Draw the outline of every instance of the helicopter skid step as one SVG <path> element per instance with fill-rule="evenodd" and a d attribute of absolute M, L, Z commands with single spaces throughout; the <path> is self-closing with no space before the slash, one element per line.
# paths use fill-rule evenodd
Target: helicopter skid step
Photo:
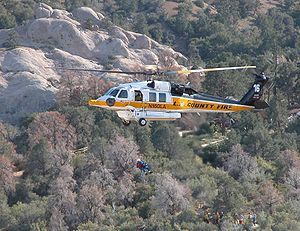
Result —
<path fill-rule="evenodd" d="M 150 121 L 151 120 L 175 120 L 181 118 L 181 113 L 175 112 L 162 112 L 152 111 L 138 110 L 134 110 L 132 111 L 117 111 L 118 116 L 124 120 L 128 121 L 132 121 L 133 120 L 138 121 L 142 118 L 143 118 Z"/>

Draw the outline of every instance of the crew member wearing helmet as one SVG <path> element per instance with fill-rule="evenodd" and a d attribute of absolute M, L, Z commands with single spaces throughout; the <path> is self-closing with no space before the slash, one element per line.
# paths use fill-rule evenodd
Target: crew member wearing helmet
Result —
<path fill-rule="evenodd" d="M 149 164 L 148 164 L 144 161 L 140 159 L 137 159 L 137 162 L 136 167 L 141 170 L 141 174 L 145 173 L 146 176 L 148 173 L 152 173 L 151 170 L 151 168 Z"/>

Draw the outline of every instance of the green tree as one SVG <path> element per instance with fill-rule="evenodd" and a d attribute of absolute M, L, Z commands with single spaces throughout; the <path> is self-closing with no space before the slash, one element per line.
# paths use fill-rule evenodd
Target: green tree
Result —
<path fill-rule="evenodd" d="M 34 4 L 35 4 L 34 0 L 29 0 L 25 2 L 15 1 L 17 0 L 13 0 L 8 2 L 10 3 L 6 5 L 7 8 L 11 10 L 12 14 L 15 16 L 17 24 L 21 24 L 30 19 L 33 18 L 33 12 Z"/>
<path fill-rule="evenodd" d="M 55 230 L 56 226 L 58 225 L 62 225 L 62 229 L 56 229 L 57 230 L 63 230 L 63 227 L 66 227 L 66 225 L 71 228 L 74 228 L 77 222 L 76 217 L 76 194 L 74 190 L 76 183 L 72 176 L 73 176 L 73 169 L 70 165 L 66 164 L 60 167 L 60 171 L 57 178 L 53 180 L 50 186 L 49 193 L 48 202 L 46 207 L 47 211 L 51 216 L 49 226 L 49 230 Z"/>
<path fill-rule="evenodd" d="M 273 97 L 270 103 L 269 116 L 270 123 L 272 127 L 274 130 L 283 132 L 287 125 L 288 121 L 288 101 L 282 94 L 278 94 L 274 97 Z"/>
<path fill-rule="evenodd" d="M 170 174 L 165 173 L 163 174 L 157 175 L 156 182 L 156 193 L 152 200 L 152 204 L 153 208 L 158 210 L 161 215 L 166 217 L 170 214 L 173 215 L 177 212 L 185 210 L 189 207 L 189 191 L 188 187 L 182 185 L 173 178 Z"/>
<path fill-rule="evenodd" d="M 46 112 L 37 114 L 29 125 L 27 130 L 29 147 L 31 149 L 44 137 L 47 142 L 49 148 L 53 150 L 68 150 L 72 149 L 76 140 L 75 130 L 73 126 L 71 126 L 64 116 L 58 112 L 54 111 Z"/>
<path fill-rule="evenodd" d="M 251 16 L 255 14 L 257 10 L 260 6 L 261 4 L 259 0 L 239 0 L 239 9 L 241 17 L 244 18 L 248 16 Z"/>
<path fill-rule="evenodd" d="M 132 13 L 136 12 L 137 8 L 137 1 L 125 0 L 116 0 L 117 5 L 118 3 L 119 8 L 123 10 L 128 17 L 131 13 Z"/>
<path fill-rule="evenodd" d="M 70 11 L 71 11 L 76 8 L 84 6 L 86 6 L 88 1 L 84 0 L 65 0 L 64 3 L 65 8 Z"/>
<path fill-rule="evenodd" d="M 161 151 L 166 153 L 169 157 L 175 157 L 179 155 L 183 150 L 182 151 L 182 146 L 180 146 L 179 136 L 178 133 L 175 128 L 171 126 L 166 123 L 155 123 L 152 128 L 151 133 L 151 139 L 154 146 L 156 148 Z"/>
<path fill-rule="evenodd" d="M 237 146 L 233 146 L 230 152 L 223 155 L 223 159 L 224 159 L 223 165 L 225 169 L 229 174 L 230 175 L 241 182 L 249 181 L 250 182 L 256 182 L 262 176 L 261 171 L 255 159 L 251 157 L 248 153 L 244 152 L 241 146 L 239 145 L 235 145 Z"/>
<path fill-rule="evenodd" d="M 9 205 L 6 203 L 8 202 L 6 194 L 3 189 L 0 189 L 0 212 L 1 210 L 0 217 L 0 229 L 5 229 L 7 230 L 9 226 L 13 223 L 13 216 L 11 214 Z"/>
<path fill-rule="evenodd" d="M 51 154 L 48 149 L 47 142 L 43 138 L 39 143 L 34 146 L 31 152 L 30 151 L 26 157 L 25 164 L 25 174 L 31 179 L 34 186 L 33 191 L 39 195 L 43 196 L 47 195 L 49 187 L 50 175 L 51 175 L 48 171 L 47 165 L 48 161 L 48 157 L 49 158 Z"/>
<path fill-rule="evenodd" d="M 206 167 L 201 171 L 205 171 L 207 175 L 214 178 L 218 188 L 218 194 L 215 199 L 214 202 L 213 208 L 217 210 L 221 210 L 225 213 L 230 212 L 238 212 L 244 209 L 246 205 L 247 201 L 247 200 L 242 193 L 243 192 L 242 187 L 240 184 L 225 172 L 219 169 L 209 168 L 211 167 Z"/>
<path fill-rule="evenodd" d="M 70 230 L 66 223 L 64 219 L 64 215 L 62 213 L 58 208 L 54 207 L 51 212 L 50 220 L 48 226 L 48 230 L 53 231 L 59 230 L 64 231 Z"/>
<path fill-rule="evenodd" d="M 8 39 L 3 45 L 8 48 L 11 49 L 13 49 L 17 47 L 19 38 L 19 34 L 14 30 L 10 31 L 8 35 Z"/>
<path fill-rule="evenodd" d="M 214 178 L 206 175 L 201 175 L 201 177 L 194 178 L 188 179 L 187 183 L 192 191 L 192 197 L 196 199 L 202 203 L 207 206 L 212 206 L 214 201 L 218 195 L 218 191 L 217 184 Z"/>
<path fill-rule="evenodd" d="M 239 7 L 239 1 L 237 0 L 232 1 L 226 0 L 219 0 L 215 2 L 215 6 L 218 12 L 217 17 L 220 22 L 223 22 L 229 25 L 233 25 L 236 23 L 240 16 Z"/>
<path fill-rule="evenodd" d="M 255 199 L 256 203 L 259 208 L 272 214 L 278 206 L 282 203 L 283 203 L 283 196 L 276 188 L 271 181 L 264 181 L 266 182 L 262 182 L 259 188 L 259 193 Z"/>
<path fill-rule="evenodd" d="M 136 32 L 144 34 L 149 34 L 149 30 L 146 17 L 144 14 L 138 14 L 135 20 L 135 23 L 133 28 Z"/>
<path fill-rule="evenodd" d="M 94 223 L 90 221 L 86 222 L 88 223 L 82 223 L 78 226 L 77 231 L 97 231 L 101 228 L 100 227 L 97 223 Z"/>
<path fill-rule="evenodd" d="M 14 16 L 15 15 L 13 15 L 8 11 L 7 10 L 3 5 L 0 5 L 0 29 L 5 29 L 14 27 L 16 24 L 16 20 Z"/>
<path fill-rule="evenodd" d="M 97 129 L 97 127 L 95 124 L 95 116 L 94 111 L 90 110 L 86 107 L 76 107 L 76 108 L 68 106 L 69 107 L 66 107 L 62 108 L 62 112 L 70 122 L 71 125 L 75 128 L 77 136 L 77 147 L 84 147 L 93 140 Z"/>
<path fill-rule="evenodd" d="M 105 157 L 105 164 L 107 168 L 111 170 L 114 176 L 117 178 L 122 176 L 127 172 L 135 165 L 136 161 L 138 158 L 138 147 L 133 140 L 127 139 L 119 135 L 117 135 L 111 143 L 106 149 L 104 153 Z"/>
<path fill-rule="evenodd" d="M 31 226 L 41 221 L 45 221 L 46 219 L 46 208 L 47 200 L 48 199 L 45 198 L 41 199 L 35 200 L 27 204 L 28 203 L 24 203 L 18 202 L 17 204 L 13 205 L 11 209 L 11 213 L 14 218 L 15 222 L 12 225 L 9 230 L 16 230 L 25 231 L 30 230 Z"/>
<path fill-rule="evenodd" d="M 104 218 L 103 214 L 101 210 L 104 206 L 104 194 L 100 187 L 93 185 L 86 184 L 81 187 L 77 200 L 77 204 L 79 220 L 80 223 L 84 223 L 89 222 L 98 223 Z"/>
<path fill-rule="evenodd" d="M 259 15 L 256 20 L 256 24 L 260 30 L 261 32 L 262 45 L 261 45 L 260 49 L 265 51 L 270 50 L 275 50 L 278 43 L 278 35 L 276 32 L 274 23 L 274 19 L 265 15 Z"/>
<path fill-rule="evenodd" d="M 297 82 L 299 77 L 300 69 L 298 68 L 297 67 L 295 63 L 289 62 L 285 62 L 287 63 L 280 64 L 278 67 L 277 76 L 276 74 L 275 84 L 274 88 L 284 95 L 284 96 L 287 100 L 288 101 L 286 106 L 289 108 L 294 106 L 294 104 L 297 104 Z M 281 97 L 278 99 L 275 100 L 280 100 Z"/>
<path fill-rule="evenodd" d="M 13 160 L 16 158 L 16 153 L 15 148 L 13 143 L 6 140 L 5 136 L 5 130 L 1 130 L 3 129 L 3 124 L 0 124 L 0 190 L 4 190 L 5 191 L 7 195 L 9 195 L 13 194 L 15 190 L 16 180 L 14 176 L 15 165 Z"/>
<path fill-rule="evenodd" d="M 190 8 L 191 3 L 182 3 L 178 5 L 178 12 L 176 16 L 171 18 L 168 20 L 169 24 L 174 31 L 179 35 L 180 33 L 181 37 L 183 35 L 186 37 L 187 34 L 192 32 L 193 29 L 190 22 L 188 18 L 191 14 L 191 6 Z"/>
<path fill-rule="evenodd" d="M 145 129 L 141 129 L 141 127 L 137 125 L 134 127 L 134 131 L 133 131 L 136 142 L 139 146 L 139 149 L 141 153 L 145 153 L 151 151 L 153 151 L 153 145 L 151 141 L 151 130 L 146 128 Z"/>

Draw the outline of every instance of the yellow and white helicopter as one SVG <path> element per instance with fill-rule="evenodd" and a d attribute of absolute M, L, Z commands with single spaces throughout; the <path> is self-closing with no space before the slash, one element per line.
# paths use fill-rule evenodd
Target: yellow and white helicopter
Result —
<path fill-rule="evenodd" d="M 261 99 L 263 92 L 263 87 L 268 79 L 263 73 L 256 76 L 255 82 L 241 100 L 236 100 L 214 96 L 198 92 L 186 85 L 173 83 L 166 81 L 153 80 L 121 84 L 108 90 L 104 95 L 96 99 L 89 100 L 88 105 L 103 108 L 111 110 L 115 110 L 125 125 L 129 125 L 133 121 L 138 121 L 139 125 L 144 126 L 148 123 L 146 121 L 171 120 L 181 118 L 182 113 L 203 112 L 218 112 L 227 113 L 258 109 L 264 109 L 269 105 Z M 243 66 L 239 67 L 229 67 L 191 70 L 167 71 L 143 71 L 139 72 L 89 69 L 83 69 L 86 71 L 94 71 L 106 73 L 119 73 L 133 75 L 141 74 L 150 76 L 159 75 L 166 75 L 200 73 L 215 71 L 219 71 L 245 69 L 256 68 L 255 66 Z M 78 68 L 70 68 L 68 70 L 84 70 Z"/>

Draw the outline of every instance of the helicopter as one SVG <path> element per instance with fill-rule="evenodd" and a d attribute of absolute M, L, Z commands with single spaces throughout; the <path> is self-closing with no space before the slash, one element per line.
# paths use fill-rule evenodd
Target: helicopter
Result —
<path fill-rule="evenodd" d="M 190 113 L 209 112 L 228 113 L 251 110 L 258 110 L 267 108 L 268 104 L 261 98 L 263 94 L 263 88 L 268 80 L 264 73 L 259 74 L 255 74 L 255 80 L 251 87 L 241 100 L 237 100 L 215 96 L 203 93 L 199 93 L 188 85 L 180 84 L 167 81 L 155 80 L 151 80 L 121 84 L 118 86 L 110 88 L 105 94 L 96 99 L 89 99 L 88 105 L 94 107 L 98 107 L 116 111 L 117 115 L 121 118 L 124 125 L 129 125 L 133 121 L 137 121 L 140 126 L 146 126 L 148 121 L 173 120 L 180 119 L 183 113 Z M 102 70 L 94 69 L 67 68 L 69 70 L 82 71 L 93 71 L 105 73 L 115 73 L 131 75 L 164 76 L 180 74 L 202 73 L 214 71 L 220 71 L 246 69 L 256 68 L 256 66 L 241 66 L 239 67 L 227 67 L 189 70 L 185 69 L 177 71 L 158 71 L 160 70 L 134 71 Z"/>

